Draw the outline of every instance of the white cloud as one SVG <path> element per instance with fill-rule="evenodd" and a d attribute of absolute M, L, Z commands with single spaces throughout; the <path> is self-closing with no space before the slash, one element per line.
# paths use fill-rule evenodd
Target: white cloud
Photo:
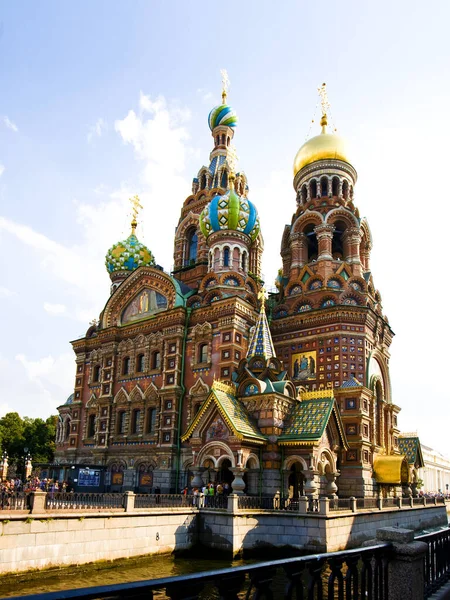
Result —
<path fill-rule="evenodd" d="M 44 310 L 48 313 L 52 315 L 60 315 L 66 313 L 67 309 L 65 305 L 59 304 L 54 304 L 46 302 L 44 304 Z"/>
<path fill-rule="evenodd" d="M 16 124 L 9 119 L 8 116 L 4 116 L 3 119 L 3 121 L 7 128 L 17 133 L 18 132 L 18 128 Z"/>
<path fill-rule="evenodd" d="M 107 128 L 107 124 L 103 118 L 98 118 L 95 124 L 90 127 L 87 135 L 87 139 L 88 143 L 91 143 L 94 137 L 101 137 L 103 133 Z"/>
<path fill-rule="evenodd" d="M 5 170 L 5 169 L 4 165 L 0 163 L 0 177 L 1 177 Z"/>
<path fill-rule="evenodd" d="M 0 286 L 0 298 L 7 298 L 12 296 L 16 293 L 7 288 L 2 286 Z"/>

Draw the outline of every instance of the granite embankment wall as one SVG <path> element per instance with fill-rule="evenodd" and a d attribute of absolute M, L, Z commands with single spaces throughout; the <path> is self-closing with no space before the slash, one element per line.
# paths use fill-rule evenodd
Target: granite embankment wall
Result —
<path fill-rule="evenodd" d="M 202 511 L 199 533 L 199 541 L 202 545 L 231 552 L 235 555 L 242 551 L 276 547 L 290 546 L 296 549 L 314 552 L 331 552 L 359 546 L 368 540 L 375 539 L 377 529 L 388 527 L 398 527 L 418 531 L 447 525 L 445 506 L 431 508 L 385 509 L 381 511 L 361 511 L 353 514 L 347 511 L 340 514 L 299 516 L 294 513 L 280 512 L 270 514 L 257 511 L 234 514 Z"/>
<path fill-rule="evenodd" d="M 197 541 L 197 513 L 191 509 L 174 509 L 153 514 L 144 514 L 128 515 L 124 513 L 101 514 L 51 515 L 5 519 L 0 522 L 0 573 L 10 573 L 59 566 L 82 564 L 103 560 L 111 560 L 149 554 L 166 553 L 189 548 Z"/>
<path fill-rule="evenodd" d="M 377 529 L 395 526 L 417 530 L 441 526 L 447 523 L 445 505 L 436 507 L 398 508 L 352 512 L 344 510 L 338 514 L 319 514 L 301 515 L 295 512 L 250 510 L 235 511 L 200 509 L 193 507 L 158 509 L 133 513 L 106 511 L 68 514 L 54 513 L 4 516 L 0 523 L 0 573 L 10 573 L 59 566 L 64 566 L 150 554 L 167 553 L 190 548 L 197 543 L 236 555 L 243 550 L 290 546 L 299 550 L 330 551 L 359 546 L 366 540 L 375 538 Z"/>

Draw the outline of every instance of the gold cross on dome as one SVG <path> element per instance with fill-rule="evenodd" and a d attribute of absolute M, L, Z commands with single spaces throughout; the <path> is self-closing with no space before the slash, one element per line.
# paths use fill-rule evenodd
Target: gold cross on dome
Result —
<path fill-rule="evenodd" d="M 224 105 L 227 97 L 227 93 L 230 85 L 230 82 L 227 71 L 226 69 L 221 69 L 220 71 L 222 79 L 222 99 Z"/>
<path fill-rule="evenodd" d="M 318 92 L 321 99 L 321 101 L 322 115 L 326 115 L 330 108 L 330 104 L 328 98 L 326 86 L 326 83 L 322 83 L 322 85 L 318 88 Z"/>
<path fill-rule="evenodd" d="M 135 196 L 129 199 L 131 203 L 132 207 L 132 220 L 131 224 L 132 228 L 132 232 L 133 234 L 137 226 L 137 216 L 140 209 L 144 209 L 137 194 Z"/>

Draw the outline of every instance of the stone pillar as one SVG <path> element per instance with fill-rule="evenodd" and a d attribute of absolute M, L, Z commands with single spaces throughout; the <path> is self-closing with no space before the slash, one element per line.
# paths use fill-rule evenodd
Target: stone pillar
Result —
<path fill-rule="evenodd" d="M 315 227 L 314 231 L 316 234 L 318 241 L 318 261 L 325 260 L 332 260 L 332 246 L 333 234 L 335 229 L 334 225 L 323 224 Z"/>
<path fill-rule="evenodd" d="M 428 546 L 425 542 L 414 541 L 414 531 L 400 528 L 385 528 L 377 530 L 377 540 L 384 542 L 391 542 L 393 545 L 393 554 L 388 565 L 388 574 L 389 600 L 404 600 L 406 597 L 409 600 L 422 600 L 424 596 L 424 561 Z"/>
<path fill-rule="evenodd" d="M 304 491 L 307 496 L 315 496 L 317 493 L 317 486 L 315 478 L 318 472 L 313 470 L 314 469 L 310 469 L 304 472 L 306 480 L 304 487 Z"/>
<path fill-rule="evenodd" d="M 321 497 L 319 500 L 319 513 L 324 515 L 328 515 L 330 510 L 329 501 L 330 503 L 329 498 L 325 497 Z"/>
<path fill-rule="evenodd" d="M 42 491 L 36 491 L 31 493 L 31 514 L 40 514 L 45 512 L 46 497 L 47 493 Z"/>
<path fill-rule="evenodd" d="M 299 499 L 299 512 L 300 514 L 304 514 L 306 515 L 308 511 L 308 500 L 307 496 L 300 496 Z"/>
<path fill-rule="evenodd" d="M 357 512 L 357 500 L 356 498 L 352 496 L 349 500 L 350 500 L 350 508 L 353 513 Z"/>
<path fill-rule="evenodd" d="M 333 498 L 337 497 L 337 492 L 338 488 L 336 484 L 336 478 L 340 475 L 339 471 L 334 473 L 326 473 L 327 483 L 326 492 L 328 497 L 333 499 Z"/>
<path fill-rule="evenodd" d="M 127 491 L 124 495 L 124 504 L 125 512 L 132 512 L 134 511 L 135 503 L 135 493 L 131 491 Z"/>
<path fill-rule="evenodd" d="M 228 496 L 227 511 L 233 513 L 234 513 L 238 511 L 238 495 L 233 493 Z"/>
<path fill-rule="evenodd" d="M 246 469 L 240 467 L 236 467 L 230 469 L 234 475 L 234 479 L 231 484 L 232 489 L 234 494 L 242 495 L 244 494 L 245 484 L 242 477 Z"/>
<path fill-rule="evenodd" d="M 201 491 L 202 488 L 204 484 L 201 475 L 201 470 L 197 469 L 193 471 L 194 475 L 191 485 L 192 488 L 196 487 Z"/>

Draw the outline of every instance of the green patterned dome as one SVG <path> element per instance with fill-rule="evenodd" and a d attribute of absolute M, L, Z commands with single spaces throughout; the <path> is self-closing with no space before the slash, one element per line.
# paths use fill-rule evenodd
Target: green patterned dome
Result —
<path fill-rule="evenodd" d="M 259 217 L 255 206 L 251 201 L 244 197 L 238 195 L 232 186 L 224 195 L 218 195 L 213 198 L 209 204 L 205 207 L 200 216 L 200 227 L 202 232 L 206 238 L 212 233 L 221 230 L 235 230 L 247 234 L 253 241 L 258 236 L 260 229 Z"/>
<path fill-rule="evenodd" d="M 118 272 L 129 271 L 133 271 L 141 266 L 155 266 L 155 261 L 153 255 L 147 247 L 139 241 L 133 231 L 130 236 L 125 240 L 114 244 L 109 250 L 105 259 L 105 265 L 110 275 Z"/>

